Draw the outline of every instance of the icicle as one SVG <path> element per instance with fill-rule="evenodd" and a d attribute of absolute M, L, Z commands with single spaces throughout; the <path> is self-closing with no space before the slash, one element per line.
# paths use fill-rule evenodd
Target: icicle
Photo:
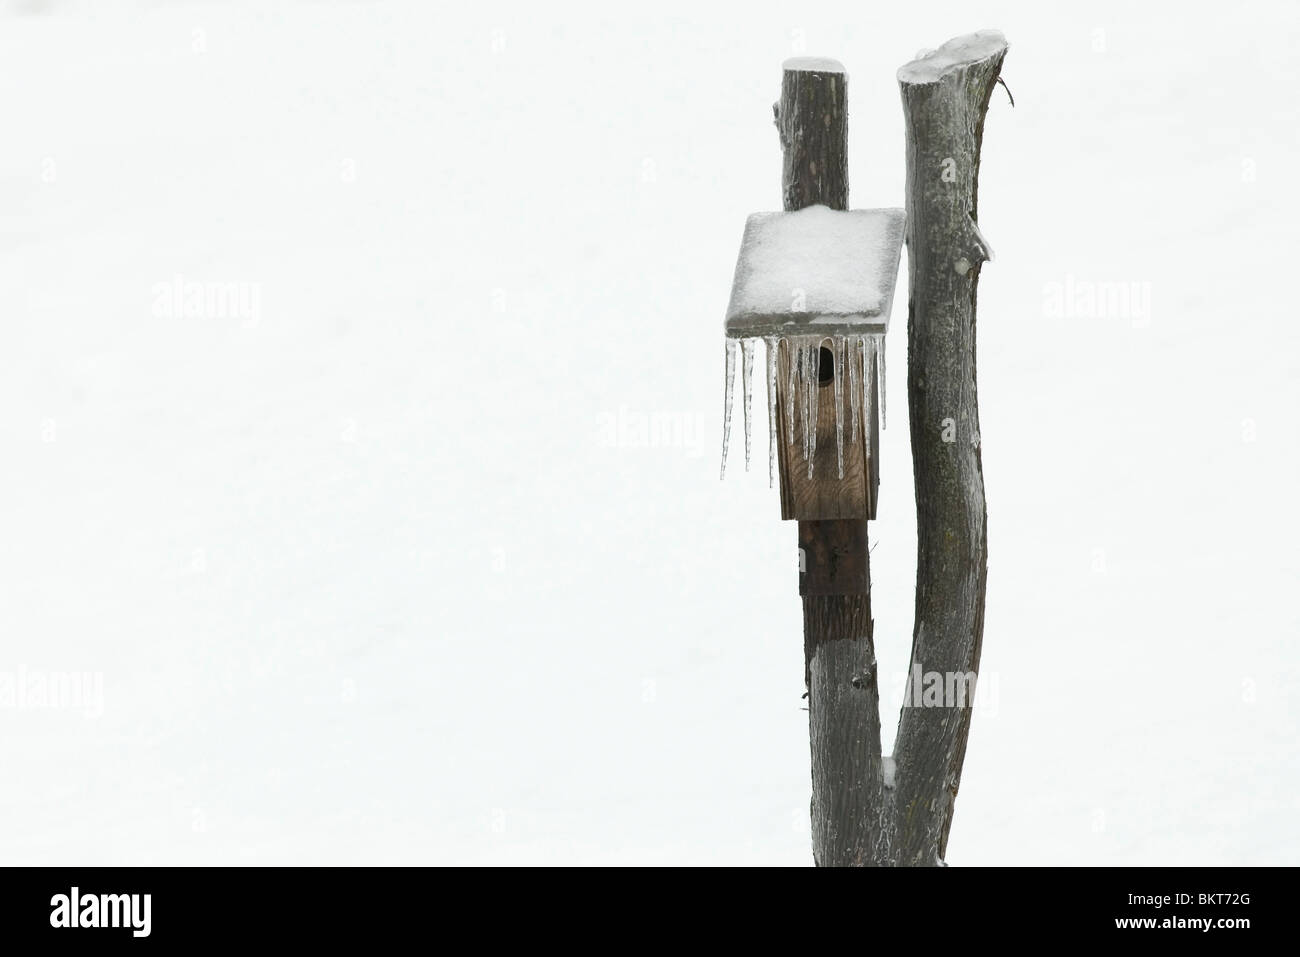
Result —
<path fill-rule="evenodd" d="M 808 403 L 807 378 L 807 357 L 808 351 L 805 343 L 801 343 L 799 350 L 799 370 L 798 374 L 799 404 L 802 426 L 802 442 L 803 458 L 806 463 L 808 456 L 808 419 L 807 415 Z"/>
<path fill-rule="evenodd" d="M 838 476 L 841 480 L 844 476 L 844 439 L 843 418 L 844 412 L 843 377 L 845 357 L 845 341 L 843 337 L 838 337 L 833 340 L 834 348 L 834 359 L 833 382 L 835 410 Z"/>
<path fill-rule="evenodd" d="M 862 337 L 862 373 L 861 377 L 863 405 L 863 438 L 866 460 L 871 458 L 871 439 L 873 423 L 872 384 L 872 372 L 874 360 L 874 343 L 872 337 Z"/>
<path fill-rule="evenodd" d="M 822 340 L 818 339 L 812 342 L 808 350 L 810 358 L 807 366 L 809 423 L 808 432 L 808 476 L 810 480 L 813 476 L 816 454 L 816 447 L 818 427 L 818 402 L 820 382 L 820 357 Z"/>
<path fill-rule="evenodd" d="M 800 358 L 800 347 L 795 340 L 786 339 L 786 353 L 789 370 L 788 377 L 787 402 L 786 415 L 788 431 L 788 444 L 792 446 L 795 438 L 795 429 L 794 420 L 797 374 Z"/>
<path fill-rule="evenodd" d="M 779 339 L 772 337 L 765 339 L 767 363 L 767 389 L 769 420 L 769 488 L 773 487 L 775 482 L 775 474 L 777 431 L 777 409 L 778 399 L 777 392 Z"/>
<path fill-rule="evenodd" d="M 857 385 L 858 353 L 860 340 L 856 337 L 849 337 L 847 343 L 847 372 L 849 379 L 849 387 L 851 406 L 851 432 L 850 443 L 856 442 L 858 430 L 858 423 L 860 412 L 860 392 Z"/>
<path fill-rule="evenodd" d="M 732 414 L 734 377 L 736 356 L 736 341 L 727 337 L 725 344 L 726 351 L 725 362 L 724 407 L 724 415 L 720 477 L 725 477 L 725 471 Z"/>
<path fill-rule="evenodd" d="M 751 385 L 755 340 L 750 337 L 741 341 L 742 361 L 742 377 L 745 453 L 745 469 L 747 473 L 750 467 L 751 435 L 751 404 L 752 392 Z"/>
<path fill-rule="evenodd" d="M 879 395 L 881 418 L 881 428 L 884 429 L 886 424 L 886 403 L 885 399 L 886 393 L 885 366 L 885 338 L 883 334 L 876 337 L 876 360 L 879 379 Z"/>
<path fill-rule="evenodd" d="M 810 429 L 809 408 L 813 399 L 809 393 L 809 365 L 810 357 L 813 353 L 813 347 L 806 341 L 800 348 L 800 414 L 803 420 L 803 461 L 809 459 L 809 439 Z M 814 468 L 810 463 L 809 468 Z"/>

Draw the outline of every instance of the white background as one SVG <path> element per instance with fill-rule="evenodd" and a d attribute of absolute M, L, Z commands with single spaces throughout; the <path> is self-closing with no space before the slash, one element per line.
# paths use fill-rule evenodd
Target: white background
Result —
<path fill-rule="evenodd" d="M 982 27 L 1003 29 L 1012 46 L 986 125 L 979 220 L 997 255 L 979 282 L 979 387 L 991 550 L 982 681 L 997 693 L 977 709 L 948 857 L 950 864 L 1298 864 L 1296 411 L 1300 382 L 1295 288 L 1300 11 L 1292 4 L 1035 3 L 641 4 L 76 2 L 7 0 L 0 23 L 0 675 L 84 671 L 103 678 L 102 708 L 0 706 L 0 861 L 75 864 L 335 862 L 809 864 L 809 776 L 794 532 L 767 486 L 765 426 L 755 433 L 755 470 L 718 481 L 724 312 L 744 216 L 779 206 L 780 154 L 770 114 L 786 56 L 833 55 L 849 69 L 852 205 L 901 206 L 904 156 L 895 69 L 922 48 Z M 906 304 L 895 303 L 872 593 L 881 670 L 901 676 L 910 643 L 915 550 L 904 370 Z M 256 291 L 256 319 L 159 315 L 155 287 L 177 278 Z M 1106 283 L 1138 284 L 1150 309 L 1052 309 L 1052 291 Z M 659 442 L 639 430 L 654 420 L 675 427 Z"/>

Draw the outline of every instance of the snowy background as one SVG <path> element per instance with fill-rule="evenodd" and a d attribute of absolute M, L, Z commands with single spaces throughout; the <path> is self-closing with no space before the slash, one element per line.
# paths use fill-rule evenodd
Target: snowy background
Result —
<path fill-rule="evenodd" d="M 948 857 L 951 864 L 1300 864 L 1296 553 L 1300 333 L 1295 313 L 1300 9 L 1291 4 L 916 4 L 572 5 L 321 2 L 142 2 L 0 1 L 0 436 L 0 692 L 0 862 L 31 864 L 326 862 L 810 864 L 808 750 L 794 534 L 767 485 L 765 427 L 755 434 L 755 469 L 718 482 L 724 311 L 745 215 L 779 207 L 780 157 L 770 114 L 786 56 L 833 55 L 850 71 L 852 205 L 901 206 L 904 159 L 895 69 L 921 49 L 978 28 L 1001 28 L 1012 45 L 987 123 L 979 219 L 998 256 L 980 278 L 979 377 L 991 553 L 982 687 Z M 912 623 L 914 539 L 901 296 L 895 307 L 872 595 L 882 673 L 903 677 Z M 90 674 L 103 692 L 46 704 L 12 691 L 66 673 Z M 238 290 L 237 309 L 173 307 L 172 284 Z M 898 697 L 885 710 L 889 750 Z"/>

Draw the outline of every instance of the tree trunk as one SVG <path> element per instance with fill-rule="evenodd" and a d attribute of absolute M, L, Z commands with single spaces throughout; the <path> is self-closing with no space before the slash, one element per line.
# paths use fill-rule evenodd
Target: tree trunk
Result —
<path fill-rule="evenodd" d="M 819 867 L 874 864 L 885 845 L 878 692 L 870 610 L 867 520 L 798 521 L 802 561 L 801 590 L 804 618 L 805 673 L 808 695 L 812 788 L 811 814 L 814 858 Z M 783 155 L 783 199 L 786 212 L 818 204 L 841 210 L 848 209 L 846 73 L 835 61 L 799 57 L 785 64 L 780 102 L 775 108 Z M 821 480 L 835 482 L 833 471 Z M 847 374 L 837 367 L 833 375 Z"/>
<path fill-rule="evenodd" d="M 976 197 L 984 117 L 1008 47 L 1000 33 L 986 31 L 948 42 L 944 47 L 901 68 L 898 74 L 905 116 L 907 171 L 907 241 L 910 277 L 908 336 L 908 395 L 917 515 L 918 550 L 915 616 L 909 683 L 920 669 L 928 684 L 936 673 L 943 683 L 942 705 L 914 705 L 929 698 L 909 684 L 894 752 L 897 763 L 895 863 L 906 865 L 942 864 L 970 728 L 971 701 L 952 697 L 963 676 L 977 672 L 982 640 L 987 570 L 986 517 L 976 390 L 975 333 L 976 291 L 981 264 L 991 256 L 976 225 Z"/>
<path fill-rule="evenodd" d="M 990 257 L 975 220 L 979 155 L 985 114 L 1007 47 L 1000 33 L 983 32 L 954 40 L 899 70 L 907 137 L 907 239 L 910 273 L 908 394 L 918 523 L 918 561 L 914 634 L 909 680 L 919 666 L 925 687 L 909 687 L 892 761 L 882 756 L 865 519 L 799 520 L 799 532 L 812 774 L 813 854 L 818 865 L 942 865 L 970 726 L 972 688 L 964 678 L 977 672 L 982 638 L 986 573 L 986 515 L 980 454 L 975 375 L 975 300 L 980 265 Z M 800 59 L 787 61 L 775 120 L 784 152 L 783 195 L 787 212 L 817 203 L 844 210 L 848 206 L 846 76 L 835 61 Z M 869 497 L 874 508 L 877 451 L 873 449 Z M 935 702 L 929 682 L 936 673 L 940 696 Z"/>
<path fill-rule="evenodd" d="M 844 210 L 848 208 L 847 148 L 847 76 L 842 66 L 834 60 L 818 58 L 793 58 L 784 63 L 781 98 L 775 109 L 777 126 L 783 150 L 783 202 L 785 211 L 795 211 L 811 205 L 825 205 L 833 209 Z"/>

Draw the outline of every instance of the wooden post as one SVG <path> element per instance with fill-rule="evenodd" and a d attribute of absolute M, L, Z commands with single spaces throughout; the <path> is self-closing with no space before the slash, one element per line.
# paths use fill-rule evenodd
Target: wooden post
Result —
<path fill-rule="evenodd" d="M 834 466 L 834 403 L 818 402 L 819 459 L 814 477 L 805 481 L 801 469 L 789 467 L 793 449 L 780 440 L 783 518 L 799 519 L 806 681 L 808 696 L 812 783 L 811 817 L 814 858 L 819 866 L 874 864 L 886 845 L 876 662 L 873 648 L 866 516 L 874 505 L 874 482 L 860 471 L 842 483 Z M 786 212 L 818 204 L 841 210 L 848 208 L 847 149 L 847 77 L 841 65 L 832 60 L 801 58 L 786 61 L 776 120 L 783 152 L 783 199 Z M 778 383 L 779 411 L 786 408 L 788 356 L 783 355 Z M 847 371 L 832 366 L 823 377 L 823 391 Z M 834 514 L 864 516 L 823 520 L 827 501 L 836 503 Z M 846 492 L 857 500 L 841 504 Z"/>
<path fill-rule="evenodd" d="M 976 388 L 975 347 L 976 290 L 981 264 L 991 256 L 976 224 L 977 184 L 985 114 L 1007 50 L 1006 40 L 994 30 L 959 38 L 901 68 L 898 73 L 905 117 L 907 173 L 907 239 L 910 279 L 908 335 L 908 397 L 917 512 L 918 554 L 914 632 L 909 675 L 936 673 L 948 679 L 977 672 L 981 651 L 987 570 L 986 519 Z M 896 863 L 925 866 L 943 861 L 971 722 L 970 701 L 944 701 L 942 707 L 903 707 L 896 747 Z"/>

